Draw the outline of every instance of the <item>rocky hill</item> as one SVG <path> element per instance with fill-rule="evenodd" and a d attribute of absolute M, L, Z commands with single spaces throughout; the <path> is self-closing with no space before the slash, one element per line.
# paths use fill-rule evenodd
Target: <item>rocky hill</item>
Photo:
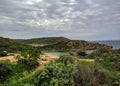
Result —
<path fill-rule="evenodd" d="M 62 40 L 60 41 L 55 44 L 44 46 L 38 48 L 40 48 L 44 50 L 51 50 L 56 51 L 56 50 L 60 51 L 64 51 L 69 50 L 67 51 L 72 50 L 93 50 L 97 49 L 101 47 L 105 47 L 112 48 L 110 46 L 102 44 L 97 43 L 93 43 L 82 40 Z"/>

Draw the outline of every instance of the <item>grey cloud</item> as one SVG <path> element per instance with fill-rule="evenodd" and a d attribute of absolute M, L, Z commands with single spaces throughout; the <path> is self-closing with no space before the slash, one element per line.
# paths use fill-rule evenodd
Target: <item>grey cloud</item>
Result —
<path fill-rule="evenodd" d="M 113 1 L 115 0 L 105 0 L 107 1 L 101 0 L 1 0 L 0 3 L 0 30 L 2 30 L 0 33 L 1 36 L 9 36 L 13 38 L 14 38 L 14 33 L 19 31 L 19 38 L 23 36 L 23 33 L 26 38 L 34 36 L 34 37 L 39 36 L 43 36 L 47 35 L 50 36 L 55 36 L 60 35 L 58 36 L 76 37 L 82 37 L 84 38 L 88 36 L 91 37 L 95 35 L 106 34 L 110 31 L 109 30 L 114 28 L 113 35 L 120 27 L 120 14 L 119 16 L 120 10 L 120 2 L 119 0 Z M 26 37 L 25 34 L 28 34 Z M 3 32 L 4 30 L 4 34 Z"/>

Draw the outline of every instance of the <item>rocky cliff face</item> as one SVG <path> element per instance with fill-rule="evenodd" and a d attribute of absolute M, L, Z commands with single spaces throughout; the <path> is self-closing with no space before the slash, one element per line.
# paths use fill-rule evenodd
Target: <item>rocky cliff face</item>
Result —
<path fill-rule="evenodd" d="M 87 50 L 92 50 L 96 49 L 100 47 L 106 47 L 110 48 L 110 46 L 102 44 L 96 43 L 91 43 L 86 41 L 80 40 L 64 40 L 66 41 L 61 41 L 56 44 L 63 46 L 61 45 L 65 45 L 71 47 L 72 49 L 76 49 Z"/>

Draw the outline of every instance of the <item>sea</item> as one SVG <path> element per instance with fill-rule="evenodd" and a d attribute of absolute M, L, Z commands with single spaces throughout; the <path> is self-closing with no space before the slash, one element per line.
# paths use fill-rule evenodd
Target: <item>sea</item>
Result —
<path fill-rule="evenodd" d="M 89 41 L 95 43 L 105 44 L 113 47 L 113 49 L 120 49 L 120 40 L 106 40 L 102 41 Z M 63 55 L 69 55 L 69 52 L 42 52 L 45 53 L 47 55 L 54 55 L 58 56 Z M 87 50 L 86 53 L 90 53 L 94 51 L 95 50 Z"/>
<path fill-rule="evenodd" d="M 120 40 L 106 40 L 102 41 L 91 41 L 95 43 L 105 44 L 113 47 L 113 49 L 120 49 Z"/>

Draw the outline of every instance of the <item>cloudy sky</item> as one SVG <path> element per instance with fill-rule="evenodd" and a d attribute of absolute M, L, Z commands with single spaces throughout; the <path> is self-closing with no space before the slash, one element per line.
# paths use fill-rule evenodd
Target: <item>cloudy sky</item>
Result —
<path fill-rule="evenodd" d="M 67 37 L 73 39 L 95 40 L 108 40 L 113 39 L 115 40 L 120 39 L 120 0 L 0 0 L 0 36 L 12 38 L 16 39 L 31 38 L 47 37 L 50 36 L 50 37 L 55 36 L 62 36 Z"/>

